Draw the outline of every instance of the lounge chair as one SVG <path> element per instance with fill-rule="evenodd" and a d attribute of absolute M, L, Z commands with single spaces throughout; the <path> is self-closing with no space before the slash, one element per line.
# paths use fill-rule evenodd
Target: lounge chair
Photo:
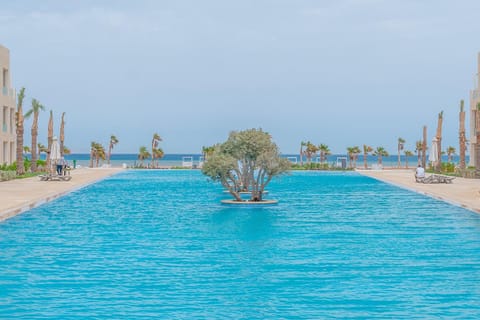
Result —
<path fill-rule="evenodd" d="M 40 175 L 38 176 L 41 182 L 42 181 L 70 181 L 72 177 L 69 175 L 60 175 L 54 174 L 56 175 L 48 174 L 46 175 Z"/>
<path fill-rule="evenodd" d="M 428 184 L 445 183 L 450 184 L 456 178 L 454 177 L 447 176 L 434 174 L 427 177 L 420 178 L 416 177 L 416 182 L 421 183 Z"/>

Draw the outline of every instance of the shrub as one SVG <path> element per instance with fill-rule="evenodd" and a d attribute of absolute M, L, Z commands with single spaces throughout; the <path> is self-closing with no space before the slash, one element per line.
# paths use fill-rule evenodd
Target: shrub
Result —
<path fill-rule="evenodd" d="M 16 171 L 6 170 L 1 170 L 0 173 L 0 181 L 6 181 L 10 180 L 15 179 L 16 175 Z"/>

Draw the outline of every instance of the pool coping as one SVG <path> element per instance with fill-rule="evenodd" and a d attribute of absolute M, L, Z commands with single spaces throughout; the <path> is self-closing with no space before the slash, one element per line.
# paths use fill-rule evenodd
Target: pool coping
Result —
<path fill-rule="evenodd" d="M 472 198 L 465 194 L 460 197 L 456 197 L 451 194 L 449 196 L 448 192 L 444 192 L 440 193 L 439 190 L 434 190 L 432 189 L 438 186 L 452 188 L 459 188 L 460 185 L 463 188 L 469 188 L 472 186 L 466 186 L 464 181 L 477 182 L 479 185 L 479 192 L 480 192 L 480 182 L 478 179 L 477 181 L 470 179 L 456 178 L 452 184 L 421 184 L 414 182 L 413 175 L 413 171 L 409 170 L 400 170 L 396 169 L 397 176 L 389 175 L 390 170 L 356 170 L 357 173 L 400 188 L 406 190 L 448 203 L 455 206 L 460 207 L 478 214 L 480 213 L 480 208 L 472 206 L 472 205 L 468 203 L 477 201 L 480 206 L 480 193 L 478 195 L 477 198 Z M 398 177 L 398 174 L 404 174 L 409 176 L 408 181 L 403 177 Z"/>
<path fill-rule="evenodd" d="M 46 193 L 32 199 L 26 196 L 27 199 L 22 204 L 8 208 L 0 212 L 0 223 L 6 220 L 49 202 L 53 201 L 66 195 L 111 177 L 125 170 L 123 169 L 116 168 L 112 170 L 103 170 L 94 168 L 96 169 L 88 169 L 92 175 L 91 177 L 87 177 L 86 181 L 81 181 L 75 184 L 75 174 L 72 172 L 73 179 L 69 180 L 74 184 L 67 185 L 67 188 L 63 190 Z M 11 183 L 24 184 L 25 188 L 27 189 L 32 187 L 25 185 L 38 180 L 38 176 L 21 180 L 12 180 Z M 63 184 L 68 183 L 63 181 L 42 181 L 43 184 L 39 184 L 35 186 L 36 189 L 41 188 L 46 184 Z M 9 181 L 1 183 L 8 183 Z M 28 192 L 28 190 L 24 191 L 24 192 Z"/>

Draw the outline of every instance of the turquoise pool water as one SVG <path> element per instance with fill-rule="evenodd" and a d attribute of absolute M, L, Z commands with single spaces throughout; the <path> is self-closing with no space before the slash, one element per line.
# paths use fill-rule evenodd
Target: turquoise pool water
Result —
<path fill-rule="evenodd" d="M 197 171 L 128 171 L 0 223 L 0 319 L 71 319 L 107 318 L 120 319 L 308 319 L 331 318 L 480 318 L 480 215 L 352 173 L 297 172 L 273 181 L 269 187 L 269 197 L 281 200 L 278 205 L 260 208 L 232 207 L 218 204 L 223 195 L 220 186 L 210 182 Z"/>

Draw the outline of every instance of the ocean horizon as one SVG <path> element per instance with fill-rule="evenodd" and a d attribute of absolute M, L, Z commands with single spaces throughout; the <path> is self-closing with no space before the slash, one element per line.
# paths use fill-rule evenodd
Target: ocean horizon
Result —
<path fill-rule="evenodd" d="M 158 161 L 160 166 L 182 166 L 182 164 L 191 162 L 193 165 L 197 165 L 201 162 L 202 154 L 196 153 L 180 153 L 178 154 L 165 154 L 163 158 Z M 134 166 L 140 162 L 136 153 L 115 153 L 111 155 L 111 166 L 123 166 L 124 164 L 129 167 Z M 75 153 L 64 156 L 71 166 L 75 160 L 76 166 L 89 166 L 90 160 L 90 154 L 86 153 Z M 386 157 L 382 157 L 382 163 L 383 167 L 397 167 L 398 161 L 398 155 L 390 155 Z M 335 164 L 343 158 L 347 158 L 347 166 L 348 164 L 348 156 L 345 154 L 333 154 L 327 156 L 326 164 L 327 163 L 332 165 Z M 294 162 L 300 163 L 300 158 L 298 154 L 283 154 L 282 156 Z M 378 163 L 378 157 L 371 155 L 367 156 L 367 163 L 369 167 Z M 408 157 L 408 167 L 414 167 L 418 165 L 417 156 Z M 363 155 L 360 155 L 357 161 L 357 167 L 363 167 Z M 401 167 L 405 167 L 405 156 L 401 154 Z M 453 163 L 459 163 L 459 156 L 456 155 L 452 157 Z M 448 156 L 445 155 L 441 157 L 443 162 L 448 162 Z M 311 161 L 315 163 L 319 163 L 319 157 L 314 157 Z M 106 159 L 105 161 L 100 161 L 100 166 L 107 163 Z M 146 159 L 143 163 L 148 164 L 151 159 Z M 303 156 L 303 162 L 306 163 L 307 159 Z M 469 155 L 466 158 L 467 164 L 469 160 Z M 41 159 L 45 159 L 45 155 L 42 155 Z"/>

